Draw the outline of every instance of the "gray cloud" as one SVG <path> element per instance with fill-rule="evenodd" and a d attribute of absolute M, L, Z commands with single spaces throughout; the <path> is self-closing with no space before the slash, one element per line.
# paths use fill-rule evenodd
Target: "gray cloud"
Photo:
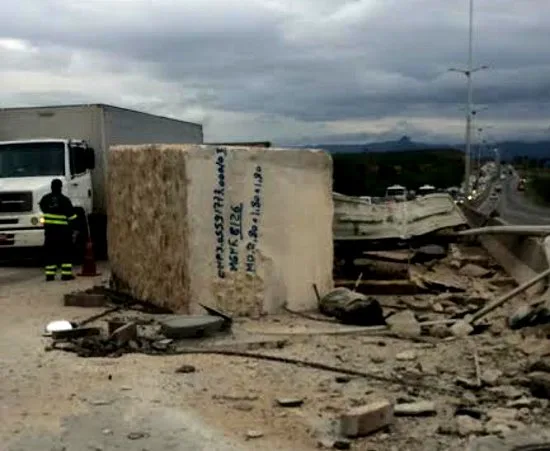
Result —
<path fill-rule="evenodd" d="M 59 103 L 103 101 L 204 122 L 208 139 L 273 139 L 285 142 L 326 139 L 357 140 L 380 138 L 409 131 L 415 139 L 459 139 L 465 96 L 465 76 L 448 72 L 448 67 L 463 67 L 466 61 L 467 37 L 467 1 L 413 0 L 241 0 L 238 5 L 228 0 L 91 0 L 85 3 L 66 0 L 24 0 L 6 5 L 0 20 L 0 76 L 7 81 L 0 90 L 1 104 Z M 501 137 L 537 133 L 550 108 L 550 2 L 535 0 L 476 0 L 475 63 L 489 65 L 491 69 L 475 74 L 475 102 L 489 106 L 482 119 L 495 124 Z M 406 118 L 412 120 L 408 127 L 401 126 Z M 518 127 L 509 128 L 516 118 Z"/>

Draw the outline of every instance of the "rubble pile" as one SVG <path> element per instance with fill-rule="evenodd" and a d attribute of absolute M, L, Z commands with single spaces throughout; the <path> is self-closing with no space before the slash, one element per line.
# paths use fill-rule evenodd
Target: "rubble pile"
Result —
<path fill-rule="evenodd" d="M 216 415 L 223 426 L 266 449 L 274 437 L 291 437 L 297 449 L 406 449 L 412 451 L 429 449 L 476 450 L 479 442 L 500 443 L 503 450 L 509 450 L 504 444 L 525 434 L 533 440 L 532 430 L 550 430 L 550 331 L 544 323 L 540 304 L 536 324 L 525 320 L 531 310 L 526 309 L 519 320 L 518 303 L 526 300 L 522 293 L 491 310 L 486 309 L 515 286 L 481 250 L 453 244 L 443 251 L 434 247 L 399 256 L 418 291 L 411 294 L 369 294 L 370 277 L 357 277 L 351 286 L 319 293 L 319 312 L 277 315 L 235 320 L 215 310 L 201 317 L 209 326 L 195 322 L 196 329 L 176 334 L 168 328 L 182 316 L 116 312 L 72 330 L 85 335 L 56 340 L 56 348 L 71 350 L 83 356 L 118 356 L 130 351 L 167 356 L 174 361 L 174 375 L 194 389 L 184 400 L 196 406 L 205 416 Z M 185 352 L 203 347 L 205 355 L 223 347 L 222 355 L 199 356 Z M 367 253 L 371 262 L 405 253 Z M 473 321 L 484 308 L 488 313 Z"/>

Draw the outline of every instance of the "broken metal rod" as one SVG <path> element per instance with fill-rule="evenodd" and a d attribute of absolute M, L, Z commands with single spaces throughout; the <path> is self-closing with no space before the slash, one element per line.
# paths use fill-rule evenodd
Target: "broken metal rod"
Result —
<path fill-rule="evenodd" d="M 452 394 L 456 394 L 456 391 L 445 388 L 435 386 L 432 384 L 425 384 L 408 379 L 404 380 L 396 377 L 388 377 L 356 370 L 328 365 L 323 363 L 307 361 L 298 359 L 262 354 L 239 351 L 219 349 L 197 349 L 190 348 L 176 351 L 174 354 L 179 355 L 202 354 L 212 354 L 250 358 L 289 364 L 353 376 L 361 377 L 381 381 L 394 383 L 404 385 L 413 385 L 419 388 L 438 391 L 443 393 Z"/>
<path fill-rule="evenodd" d="M 485 307 L 480 310 L 471 317 L 468 321 L 471 325 L 481 319 L 489 313 L 520 293 L 524 291 L 534 285 L 541 280 L 550 275 L 550 267 L 544 271 L 533 278 L 512 290 Z"/>

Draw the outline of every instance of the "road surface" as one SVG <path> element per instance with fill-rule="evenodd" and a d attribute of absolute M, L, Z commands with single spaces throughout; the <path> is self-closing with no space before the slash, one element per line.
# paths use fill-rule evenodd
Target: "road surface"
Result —
<path fill-rule="evenodd" d="M 532 201 L 525 196 L 523 192 L 517 191 L 517 184 L 519 180 L 518 174 L 514 173 L 514 175 L 508 177 L 503 183 L 503 189 L 499 201 L 499 210 L 501 218 L 512 224 L 533 225 L 550 225 L 550 208 L 546 208 L 534 205 Z"/>

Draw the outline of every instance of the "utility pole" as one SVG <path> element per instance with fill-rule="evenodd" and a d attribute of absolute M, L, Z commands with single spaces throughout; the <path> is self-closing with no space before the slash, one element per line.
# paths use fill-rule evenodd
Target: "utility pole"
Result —
<path fill-rule="evenodd" d="M 477 68 L 473 68 L 473 16 L 474 2 L 473 0 L 469 0 L 469 28 L 468 51 L 468 62 L 467 69 L 463 70 L 452 68 L 448 70 L 452 71 L 462 73 L 467 77 L 467 92 L 466 115 L 465 146 L 465 195 L 468 196 L 470 192 L 470 181 L 471 165 L 470 161 L 471 153 L 471 129 L 473 112 L 472 109 L 473 99 L 472 76 L 473 73 L 488 67 L 486 66 L 482 66 Z"/>

